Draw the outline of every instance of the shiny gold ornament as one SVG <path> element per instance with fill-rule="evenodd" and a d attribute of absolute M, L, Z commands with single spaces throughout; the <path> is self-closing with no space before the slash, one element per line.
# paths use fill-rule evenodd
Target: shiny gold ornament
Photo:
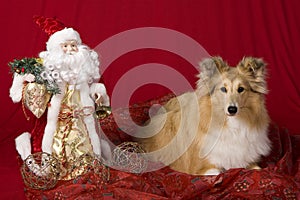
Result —
<path fill-rule="evenodd" d="M 67 162 L 67 173 L 70 178 L 72 178 L 72 179 L 84 174 L 93 170 L 93 165 L 92 165 L 94 158 L 92 155 L 88 154 L 85 154 L 79 157 L 75 160 L 70 160 L 68 164 Z"/>
<path fill-rule="evenodd" d="M 27 83 L 24 89 L 23 96 L 23 101 L 26 107 L 27 108 L 38 118 L 40 118 L 43 114 L 45 111 L 47 107 L 47 105 L 51 97 L 51 94 L 47 92 L 45 85 L 36 83 L 35 82 L 33 83 Z"/>
<path fill-rule="evenodd" d="M 84 154 L 79 157 L 75 160 L 69 162 L 68 165 L 67 173 L 69 177 L 74 178 L 89 172 L 92 172 L 96 174 L 103 180 L 101 180 L 104 184 L 104 182 L 108 182 L 110 178 L 110 172 L 109 168 L 105 166 L 101 158 L 96 157 L 93 155 L 88 154 Z"/>
<path fill-rule="evenodd" d="M 100 177 L 101 177 L 103 182 L 108 182 L 110 179 L 110 168 L 105 165 L 105 160 L 104 162 L 101 156 L 95 156 L 95 158 L 92 163 L 92 164 L 94 168 L 94 173 L 98 175 Z"/>
<path fill-rule="evenodd" d="M 41 58 L 36 58 L 36 60 L 35 58 L 36 62 L 42 65 L 43 65 L 43 59 Z"/>
<path fill-rule="evenodd" d="M 140 173 L 144 172 L 147 168 L 148 164 L 146 159 L 144 155 L 145 151 L 143 149 L 138 143 L 134 142 L 124 142 L 117 146 L 113 151 L 112 159 L 113 165 L 113 167 L 119 170 L 128 172 L 133 173 Z"/>
<path fill-rule="evenodd" d="M 103 119 L 109 116 L 110 115 L 112 111 L 111 112 L 111 108 L 112 107 L 108 106 L 103 105 L 103 96 L 102 98 L 101 94 L 97 93 L 95 95 L 95 117 L 98 119 Z"/>
<path fill-rule="evenodd" d="M 45 190 L 53 188 L 55 186 L 61 175 L 61 166 L 59 161 L 54 157 L 49 154 L 40 152 L 38 152 L 27 157 L 24 162 L 21 169 L 21 172 L 25 185 L 33 189 Z"/>

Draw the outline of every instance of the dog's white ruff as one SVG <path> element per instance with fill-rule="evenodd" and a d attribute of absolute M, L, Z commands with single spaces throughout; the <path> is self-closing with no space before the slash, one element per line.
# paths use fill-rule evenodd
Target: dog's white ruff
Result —
<path fill-rule="evenodd" d="M 267 155 L 270 151 L 270 141 L 267 136 L 267 127 L 260 128 L 251 128 L 247 125 L 242 122 L 235 117 L 227 117 L 227 123 L 222 130 L 212 128 L 206 136 L 204 143 L 205 143 L 204 148 L 200 156 L 203 157 L 207 157 L 210 162 L 220 168 L 230 169 L 231 168 L 244 168 L 248 167 L 250 163 L 257 162 L 262 155 Z"/>

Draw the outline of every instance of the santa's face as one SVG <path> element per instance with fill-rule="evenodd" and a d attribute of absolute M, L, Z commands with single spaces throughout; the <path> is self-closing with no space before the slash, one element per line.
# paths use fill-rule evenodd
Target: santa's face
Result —
<path fill-rule="evenodd" d="M 70 40 L 65 42 L 61 44 L 60 44 L 62 49 L 64 53 L 72 55 L 76 53 L 77 51 L 78 53 L 77 41 L 73 40 Z"/>

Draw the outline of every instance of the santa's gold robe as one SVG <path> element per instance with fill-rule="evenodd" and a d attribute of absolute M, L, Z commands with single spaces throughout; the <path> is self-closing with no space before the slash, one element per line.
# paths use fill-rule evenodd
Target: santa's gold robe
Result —
<path fill-rule="evenodd" d="M 57 125 L 57 129 L 54 135 L 53 144 L 53 150 L 52 155 L 58 158 L 61 163 L 63 171 L 61 178 L 65 180 L 71 179 L 81 174 L 86 170 L 85 165 L 87 166 L 90 162 L 89 158 L 83 155 L 93 155 L 93 151 L 91 143 L 88 132 L 86 126 L 84 122 L 84 117 L 87 115 L 92 115 L 94 112 L 94 107 L 82 107 L 79 90 L 71 89 L 67 87 L 67 91 L 62 101 L 59 115 Z M 77 164 L 80 163 L 80 166 Z"/>

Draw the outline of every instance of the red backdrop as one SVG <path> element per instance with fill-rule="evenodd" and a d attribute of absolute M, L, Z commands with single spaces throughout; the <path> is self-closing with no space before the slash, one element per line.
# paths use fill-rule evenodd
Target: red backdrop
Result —
<path fill-rule="evenodd" d="M 0 172 L 1 178 L 0 189 L 1 195 L 9 195 L 15 199 L 23 197 L 22 182 L 15 159 L 14 138 L 22 132 L 30 130 L 32 123 L 26 121 L 20 104 L 13 104 L 8 95 L 12 80 L 7 63 L 15 58 L 19 58 L 37 56 L 39 52 L 44 50 L 47 37 L 32 21 L 33 15 L 41 15 L 49 17 L 56 17 L 67 25 L 77 30 L 86 44 L 93 48 L 110 38 L 121 32 L 137 28 L 150 27 L 166 28 L 182 34 L 194 40 L 199 44 L 211 55 L 219 55 L 231 65 L 235 65 L 244 56 L 251 56 L 262 57 L 268 63 L 269 71 L 268 83 L 270 91 L 267 97 L 267 106 L 272 120 L 279 125 L 287 128 L 291 134 L 300 134 L 300 129 L 298 125 L 300 118 L 300 79 L 297 77 L 300 73 L 298 61 L 300 41 L 300 2 L 296 0 L 285 1 L 273 0 L 253 0 L 249 1 L 231 0 L 226 1 L 218 0 L 207 0 L 203 1 L 193 0 L 182 1 L 164 0 L 133 0 L 129 1 L 121 0 L 112 1 L 106 0 L 98 0 L 82 1 L 78 0 L 66 1 L 20 1 L 13 0 L 2 3 L 0 15 L 1 27 L 1 75 L 0 132 L 1 164 Z M 151 48 L 145 48 L 132 51 L 118 57 L 108 66 L 102 77 L 110 95 L 114 93 L 115 87 L 124 74 L 136 66 L 148 63 L 158 63 L 169 66 L 181 74 L 194 86 L 196 70 L 193 65 L 183 58 L 166 50 Z M 138 88 L 130 97 L 130 103 L 142 101 L 162 95 L 169 91 L 168 87 L 160 86 L 156 84 L 146 84 Z M 123 101 L 122 95 L 126 95 L 126 83 L 122 88 L 122 92 L 118 93 L 119 99 L 115 96 L 115 106 L 126 106 L 127 102 Z M 112 54 L 124 47 L 126 36 L 123 42 L 116 44 L 108 49 Z M 141 40 L 149 40 L 152 35 L 146 34 Z M 179 43 L 174 46 L 180 50 L 184 44 Z M 149 76 L 156 76 L 153 69 Z M 159 78 L 163 79 L 164 75 L 158 73 Z M 149 78 L 147 73 L 140 76 Z M 187 87 L 183 87 L 178 90 L 183 91 Z M 100 58 L 105 62 L 105 57 Z M 163 44 L 165 38 L 161 38 Z M 195 53 L 191 48 L 191 54 Z M 134 84 L 133 78 L 130 84 Z M 158 72 L 162 71 L 156 68 Z"/>

